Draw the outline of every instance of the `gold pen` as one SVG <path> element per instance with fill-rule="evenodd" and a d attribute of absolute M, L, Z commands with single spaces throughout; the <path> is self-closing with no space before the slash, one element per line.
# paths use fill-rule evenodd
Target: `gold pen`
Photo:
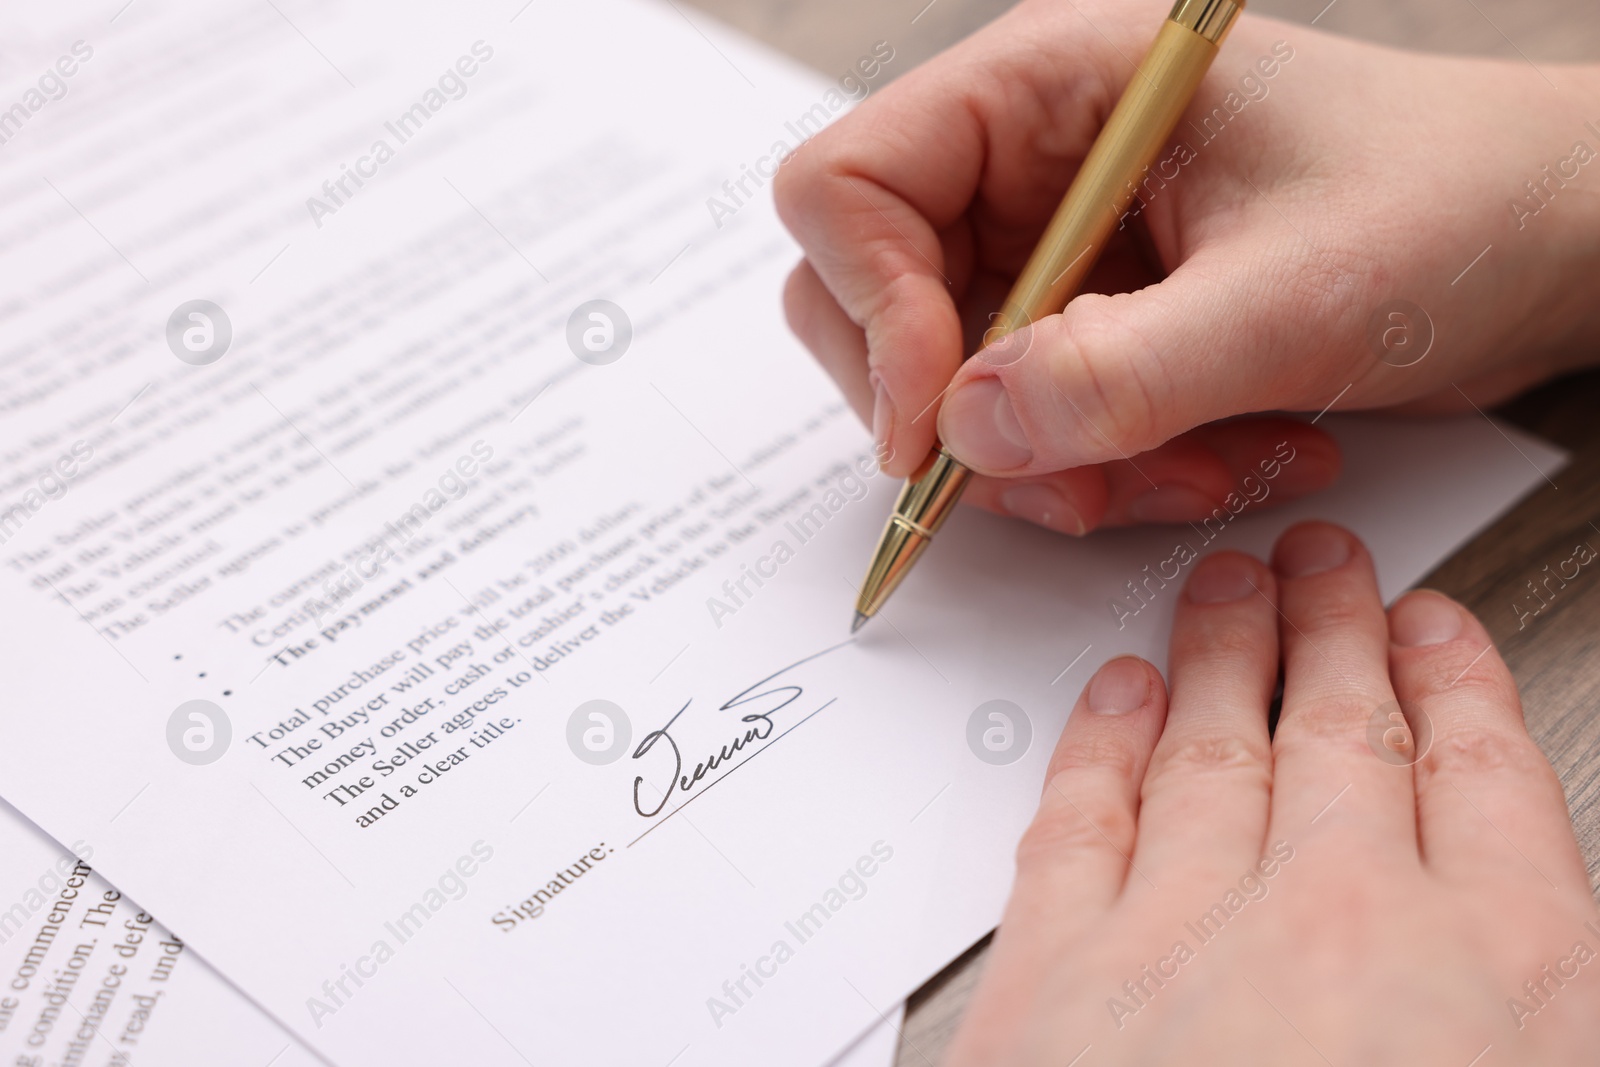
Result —
<path fill-rule="evenodd" d="M 1097 139 L 985 337 L 986 346 L 1040 318 L 1060 312 L 1080 288 L 1136 194 L 1137 184 L 1166 144 L 1244 4 L 1243 0 L 1178 0 Z M 859 630 L 886 602 L 947 519 L 971 473 L 940 445 L 902 490 L 882 536 L 858 598 L 852 632 Z"/>

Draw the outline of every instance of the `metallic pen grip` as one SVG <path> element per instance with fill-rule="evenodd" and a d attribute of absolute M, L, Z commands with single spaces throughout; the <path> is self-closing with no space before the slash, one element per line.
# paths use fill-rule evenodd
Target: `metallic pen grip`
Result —
<path fill-rule="evenodd" d="M 894 510 L 885 527 L 878 551 L 858 596 L 857 613 L 871 617 L 894 591 L 952 512 L 971 473 L 941 447 L 934 455 L 928 469 L 906 483 L 902 489 Z"/>
<path fill-rule="evenodd" d="M 1170 20 L 1193 31 L 1214 44 L 1220 44 L 1243 8 L 1243 4 L 1228 0 L 1177 0 L 1169 16 Z"/>

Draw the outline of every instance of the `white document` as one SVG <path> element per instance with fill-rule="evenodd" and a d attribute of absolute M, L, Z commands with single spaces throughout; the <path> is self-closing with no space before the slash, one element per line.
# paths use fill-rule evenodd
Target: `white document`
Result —
<path fill-rule="evenodd" d="M 1210 525 L 1064 538 L 972 511 L 958 515 L 878 623 L 848 641 L 853 592 L 896 488 L 871 473 L 866 436 L 782 325 L 777 293 L 796 253 L 772 214 L 764 171 L 892 61 L 892 44 L 863 43 L 860 67 L 834 83 L 805 74 L 680 6 L 601 0 L 451 6 L 139 3 L 109 23 L 63 31 L 49 61 L 84 42 L 66 94 L 30 111 L 7 142 L 6 197 L 1 197 L 0 614 L 0 791 L 60 841 L 91 846 L 96 866 L 315 1050 L 336 1063 L 818 1065 L 882 1022 L 913 988 L 996 923 L 1049 750 L 1080 687 L 1100 662 L 1125 651 L 1162 659 L 1185 546 L 1266 551 L 1284 525 L 1312 514 L 1343 522 L 1368 540 L 1392 596 L 1557 467 L 1552 450 L 1478 418 L 1417 423 L 1328 418 L 1348 451 L 1344 483 L 1317 499 L 1273 510 L 1270 466 Z"/>
<path fill-rule="evenodd" d="M 8 860 L 0 875 L 0 971 L 6 982 L 0 1001 L 0 1061 L 11 1067 L 159 1064 L 163 1067 L 313 1067 L 321 1061 L 214 971 L 184 943 L 92 869 L 92 846 L 80 840 L 78 854 L 64 850 L 10 806 L 0 801 L 0 852 Z M 893 1067 L 903 1008 L 852 1045 L 831 1067 Z"/>
<path fill-rule="evenodd" d="M 0 995 L 0 1056 L 8 1067 L 85 1064 L 108 1065 L 159 1064 L 168 1067 L 210 1067 L 220 1064 L 261 1067 L 313 1067 L 320 1062 L 279 1025 L 230 986 L 183 942 L 94 871 L 92 846 L 79 840 L 77 854 L 64 850 L 6 804 L 0 802 L 0 852 L 7 860 L 0 874 L 0 974 L 4 974 L 5 992 Z"/>

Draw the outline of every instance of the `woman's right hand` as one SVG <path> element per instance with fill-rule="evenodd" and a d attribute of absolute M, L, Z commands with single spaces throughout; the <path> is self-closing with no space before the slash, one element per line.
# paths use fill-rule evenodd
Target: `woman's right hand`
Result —
<path fill-rule="evenodd" d="M 1081 296 L 1000 350 L 966 361 L 1168 11 L 1163 0 L 1027 0 L 987 29 L 900 79 L 813 139 L 784 164 L 776 184 L 778 209 L 806 252 L 785 293 L 790 322 L 875 432 L 888 472 L 909 475 L 939 438 L 976 472 L 967 500 L 1074 534 L 1107 524 L 1199 520 L 1285 441 L 1297 457 L 1276 481 L 1277 500 L 1320 489 L 1335 479 L 1340 458 L 1331 439 L 1300 420 L 1227 420 L 1250 412 L 1374 408 L 1449 411 L 1486 407 L 1600 352 L 1600 69 L 1406 54 L 1247 14 L 1242 15 L 1129 216 Z"/>

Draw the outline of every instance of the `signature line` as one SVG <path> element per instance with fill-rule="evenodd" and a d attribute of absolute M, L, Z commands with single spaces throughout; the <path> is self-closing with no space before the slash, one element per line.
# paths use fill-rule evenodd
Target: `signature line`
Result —
<path fill-rule="evenodd" d="M 750 763 L 758 756 L 770 748 L 783 738 L 836 701 L 836 697 L 831 699 L 775 737 L 753 753 L 745 760 L 711 782 L 699 793 L 680 804 L 669 813 L 630 842 L 626 847 L 630 848 L 673 816 L 704 795 L 713 787 Z"/>

